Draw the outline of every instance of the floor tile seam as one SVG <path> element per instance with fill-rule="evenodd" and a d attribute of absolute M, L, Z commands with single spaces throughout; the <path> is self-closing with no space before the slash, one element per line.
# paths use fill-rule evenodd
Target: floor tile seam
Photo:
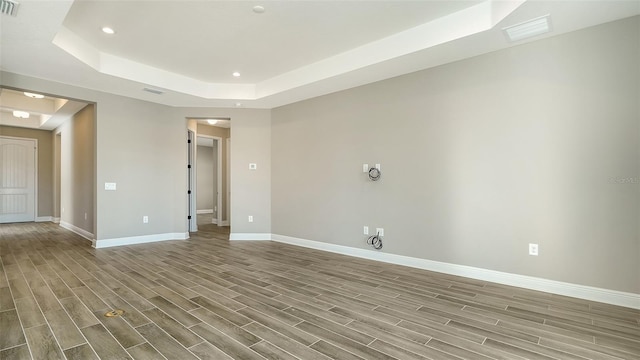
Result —
<path fill-rule="evenodd" d="M 277 345 L 272 343 L 267 340 L 263 339 L 260 340 L 260 341 L 256 343 L 249 346 L 253 351 L 257 353 L 257 352 L 253 347 L 261 343 L 268 343 L 274 346 L 284 352 L 288 354 L 294 358 L 301 360 L 305 360 L 297 356 L 282 348 Z M 260 354 L 261 356 L 263 355 L 261 354 Z"/>
<path fill-rule="evenodd" d="M 339 327 L 343 327 L 347 328 L 347 325 L 355 321 L 356 321 L 356 319 L 352 319 L 346 324 L 341 324 L 330 319 L 328 319 L 322 316 L 309 313 L 310 315 L 319 317 L 325 321 L 328 321 L 334 324 Z M 335 333 L 335 332 L 325 327 L 314 322 L 309 321 L 302 319 L 302 321 L 292 326 L 297 327 L 295 326 L 299 324 L 305 321 L 306 321 L 324 329 Z M 373 336 L 367 334 L 361 333 L 368 336 L 369 336 L 373 338 Z M 301 309 L 295 308 L 301 311 L 306 312 L 306 311 Z M 341 336 L 343 336 L 342 334 L 336 333 L 337 334 Z M 360 333 L 362 332 L 355 330 L 356 331 Z M 290 308 L 294 308 L 292 305 Z"/>
<path fill-rule="evenodd" d="M 125 351 L 128 355 L 132 355 L 128 351 L 136 347 L 144 345 L 145 343 L 152 347 L 161 357 L 167 360 L 168 360 L 161 351 L 157 348 L 144 337 L 145 336 L 139 335 L 146 341 L 142 343 L 132 346 L 127 349 L 125 349 Z"/>
<path fill-rule="evenodd" d="M 50 322 L 47 318 L 43 311 L 40 309 L 42 313 L 45 320 L 45 324 L 48 328 L 50 333 L 54 339 L 56 344 L 66 358 L 66 355 L 64 355 L 64 351 L 73 347 L 82 345 L 83 343 L 74 345 L 74 346 L 69 347 L 66 349 L 63 348 L 58 339 L 55 332 L 54 332 Z M 87 339 L 84 335 L 71 319 L 70 319 L 76 328 L 86 343 L 88 343 Z M 27 341 L 28 347 L 32 346 L 29 344 L 28 337 L 26 337 L 26 333 L 25 331 L 25 336 Z M 66 315 L 66 309 L 60 304 L 65 313 Z M 33 328 L 35 327 L 29 327 L 31 328 L 29 329 Z M 37 326 L 41 326 L 43 325 L 39 325 Z M 37 299 L 36 302 L 37 304 Z M 32 356 L 33 358 L 33 353 Z"/>
<path fill-rule="evenodd" d="M 344 338 L 364 346 L 368 346 L 365 344 L 359 341 L 334 331 L 324 326 L 314 322 L 302 319 L 304 320 L 294 326 L 295 327 L 300 330 L 304 332 L 307 332 L 296 326 L 304 322 L 308 323 L 323 329 Z M 350 329 L 368 337 L 372 337 L 375 341 L 375 336 L 372 336 L 361 332 L 351 328 L 349 328 L 345 325 L 342 325 L 338 323 L 334 323 L 338 326 L 343 327 L 348 330 Z M 312 334 L 309 334 L 315 337 L 317 336 L 313 334 Z M 332 320 L 324 319 L 330 321 Z"/>
<path fill-rule="evenodd" d="M 426 357 L 422 354 L 417 353 L 411 350 L 405 349 L 400 346 L 388 342 L 382 339 L 377 339 L 377 338 L 369 344 L 366 346 L 369 348 L 380 352 L 395 359 L 396 359 L 396 357 L 382 350 L 377 349 L 371 346 L 375 341 L 379 341 L 389 345 L 394 346 L 403 350 L 411 353 L 424 358 L 427 359 L 431 359 Z M 422 345 L 426 347 L 427 347 L 426 343 Z"/>
<path fill-rule="evenodd" d="M 34 326 L 28 328 L 30 329 L 39 326 L 45 325 L 48 327 L 49 331 L 53 337 L 55 342 L 59 349 L 63 352 L 64 350 L 61 345 L 53 330 L 49 321 L 45 315 L 40 303 L 39 303 L 31 286 L 24 275 L 24 273 L 20 267 L 18 266 L 20 273 L 29 289 L 29 291 L 33 300 L 44 320 L 44 323 Z M 31 356 L 33 359 L 33 351 L 29 342 L 27 334 L 20 315 L 16 308 L 16 314 L 18 318 L 20 323 L 21 329 Z M 66 310 L 60 301 L 56 298 L 54 293 L 52 292 L 54 298 L 55 298 L 61 309 L 63 309 L 67 315 Z M 86 343 L 87 339 L 72 321 L 73 324 L 80 333 Z M 48 285 L 45 280 L 45 286 L 49 287 Z M 38 276 L 42 277 L 41 275 Z M 14 303 L 15 305 L 15 298 Z M 13 299 L 13 293 L 12 296 Z"/>
<path fill-rule="evenodd" d="M 488 329 L 484 329 L 479 327 L 475 325 L 470 324 L 460 320 L 450 320 L 447 324 L 448 326 L 451 321 L 477 329 L 481 330 L 481 331 L 506 337 L 511 338 L 515 340 L 533 343 L 533 342 L 516 337 L 511 335 L 503 334 L 499 332 Z M 537 339 L 536 343 L 540 343 L 541 336 L 527 333 L 523 333 L 522 331 L 516 330 L 510 330 L 513 332 L 525 335 L 531 336 Z M 454 328 L 465 331 L 477 334 L 477 333 L 462 329 L 458 328 L 453 325 L 450 325 Z M 478 335 L 488 337 L 479 333 Z M 495 327 L 497 325 L 490 325 Z M 505 327 L 501 329 L 506 330 Z"/>
<path fill-rule="evenodd" d="M 315 343 L 322 341 L 323 341 L 332 345 L 344 351 L 357 357 L 361 357 L 360 356 L 349 350 L 345 348 L 336 342 L 335 342 L 330 339 L 319 338 L 319 340 Z M 325 356 L 331 358 L 331 356 L 325 354 L 318 351 L 310 347 L 312 346 L 310 344 L 309 348 L 320 353 Z M 378 350 L 373 349 L 373 350 L 378 351 Z M 367 345 L 362 345 L 365 346 Z"/>
<path fill-rule="evenodd" d="M 0 348 L 0 352 L 13 349 L 16 348 L 27 345 L 28 348 L 27 340 L 26 342 L 26 336 L 25 338 L 25 342 L 20 344 L 15 345 L 4 348 Z"/>
<path fill-rule="evenodd" d="M 153 321 L 149 323 L 137 326 L 138 327 L 132 327 L 141 338 L 145 340 L 145 342 L 135 345 L 136 346 L 140 346 L 146 342 L 156 350 L 160 354 L 164 357 L 161 351 L 154 346 L 146 337 L 139 332 L 138 328 L 152 324 L 170 338 L 173 339 L 178 346 L 180 346 L 188 352 L 192 354 L 195 358 L 199 358 L 196 354 L 192 352 L 189 348 L 185 346 L 178 340 L 174 336 L 170 334 L 163 328 L 154 322 Z M 209 342 L 204 339 L 198 334 L 192 331 L 181 323 L 181 324 L 194 335 L 203 341 L 201 341 L 191 346 L 192 347 L 196 346 L 204 342 Z M 204 324 L 201 322 L 196 324 L 192 325 L 192 327 L 197 325 Z M 124 349 L 126 350 L 132 348 L 132 346 Z M 110 333 L 108 329 L 106 330 Z M 161 309 L 158 310 L 162 311 Z"/>
<path fill-rule="evenodd" d="M 622 358 L 615 355 L 609 354 L 606 353 L 595 349 L 587 348 L 581 348 L 584 350 L 594 353 L 601 353 L 614 358 L 622 360 L 626 359 L 627 358 Z M 567 346 L 580 348 L 580 346 L 578 345 L 567 343 L 563 343 L 563 342 L 548 338 L 542 337 L 541 337 L 540 341 L 548 341 L 561 343 Z M 605 347 L 608 349 L 620 352 L 626 353 L 629 355 L 633 356 L 633 354 L 631 354 L 621 349 L 613 348 L 608 347 L 596 344 L 591 344 L 601 347 Z M 543 346 L 547 348 L 554 349 L 559 351 L 563 351 L 558 349 L 554 347 L 548 345 L 540 344 L 540 346 Z"/>
<path fill-rule="evenodd" d="M 572 319 L 569 317 L 562 317 L 561 314 L 555 314 L 555 311 L 551 310 L 546 310 L 554 313 L 546 313 L 534 311 L 526 309 L 511 305 L 508 305 L 506 311 L 510 311 L 515 313 L 519 313 L 519 311 L 526 313 L 531 313 L 535 316 L 539 316 L 552 321 L 575 323 L 593 325 L 593 319 L 580 316 L 574 316 L 585 320 L 589 320 L 584 322 Z M 511 310 L 508 308 L 512 308 Z"/>
<path fill-rule="evenodd" d="M 453 313 L 451 312 L 446 310 L 430 307 L 425 305 L 421 305 L 419 309 L 415 310 L 417 311 L 421 311 L 419 310 L 424 307 L 430 309 L 447 314 L 448 315 L 452 315 L 455 317 L 467 318 L 462 314 Z M 497 325 L 499 321 L 499 319 L 494 319 L 495 323 L 487 323 L 485 324 L 492 325 Z M 471 313 L 472 314 L 485 317 L 488 319 L 493 319 L 487 316 L 479 314 Z M 461 309 L 456 309 L 456 311 L 464 311 L 467 306 L 466 305 Z M 469 319 L 481 322 L 483 321 L 473 319 Z M 448 322 L 455 319 L 450 318 Z M 438 316 L 442 316 L 443 315 L 433 314 Z M 427 312 L 429 311 L 424 311 Z"/>
<path fill-rule="evenodd" d="M 214 326 L 210 325 L 206 322 L 202 322 L 202 323 L 194 325 L 194 326 L 199 325 L 205 325 L 213 328 L 223 335 L 225 338 L 237 344 L 241 347 L 247 348 L 251 348 L 250 347 L 245 345 L 240 342 Z M 229 354 L 229 352 L 222 349 L 205 339 L 204 340 L 204 341 L 219 349 L 221 351 L 233 358 L 233 354 Z M 254 334 L 247 330 L 245 330 L 260 339 L 263 340 L 262 338 Z M 251 350 L 253 351 L 261 357 L 264 358 L 261 354 L 259 354 L 252 349 Z M 197 333 L 198 337 L 200 337 Z M 286 338 L 286 335 L 282 335 L 285 336 Z M 197 355 L 196 358 L 198 358 Z"/>
<path fill-rule="evenodd" d="M 551 330 L 550 326 L 549 329 L 544 329 L 532 328 L 532 329 L 545 334 L 549 334 L 552 336 L 558 336 L 576 341 L 580 341 L 587 342 L 578 338 L 563 334 L 555 333 Z M 505 323 L 510 324 L 503 320 L 499 320 L 497 324 L 493 325 L 516 332 L 527 334 L 522 331 L 523 330 L 517 329 L 513 329 L 507 325 L 508 326 L 500 325 Z M 539 337 L 539 341 L 546 337 L 542 335 L 528 334 L 531 335 Z M 595 340 L 592 336 L 592 344 L 595 344 Z M 513 324 L 520 326 L 526 326 L 519 324 Z M 549 327 L 543 324 L 541 325 Z"/>
<path fill-rule="evenodd" d="M 640 338 L 637 339 L 630 334 L 623 334 L 625 335 L 607 333 L 603 331 L 592 329 L 581 329 L 579 330 L 586 330 L 586 334 L 593 336 L 595 340 L 599 337 L 618 339 L 622 340 L 623 342 L 627 342 L 636 343 L 640 348 Z M 545 324 L 551 327 L 558 328 L 566 330 L 565 328 L 552 325 L 545 322 Z M 571 331 L 579 331 L 575 329 L 576 325 L 569 325 Z"/>
<path fill-rule="evenodd" d="M 607 316 L 597 314 L 597 315 L 592 317 L 594 322 L 600 322 L 612 325 L 619 326 L 636 330 L 640 331 L 640 322 L 634 319 L 623 318 L 611 317 L 605 317 Z"/>
<path fill-rule="evenodd" d="M 446 344 L 455 348 L 457 348 L 483 356 L 488 357 L 487 355 L 481 354 L 477 352 L 470 349 L 460 347 L 443 340 L 433 337 L 430 340 L 425 343 L 425 347 L 426 346 L 434 350 L 439 351 L 445 353 L 454 357 L 460 358 L 460 357 L 452 353 L 445 350 L 440 349 L 428 344 L 432 341 L 438 341 Z M 485 345 L 479 344 L 477 344 L 483 346 Z"/>
<path fill-rule="evenodd" d="M 513 344 L 509 344 L 489 337 L 489 339 L 498 343 L 504 344 L 521 350 L 539 355 L 545 357 L 561 360 L 564 358 L 562 357 L 558 357 L 554 355 L 545 354 L 541 352 L 529 349 L 524 348 L 520 346 Z M 571 353 L 561 350 L 542 345 L 538 341 L 537 345 L 542 348 L 556 352 L 562 353 L 566 353 L 573 356 L 576 356 L 585 360 L 590 360 L 587 358 L 585 358 L 577 354 Z M 508 351 L 504 350 L 506 353 L 512 353 Z M 513 355 L 518 355 L 517 353 Z M 487 346 L 490 347 L 492 346 Z"/>

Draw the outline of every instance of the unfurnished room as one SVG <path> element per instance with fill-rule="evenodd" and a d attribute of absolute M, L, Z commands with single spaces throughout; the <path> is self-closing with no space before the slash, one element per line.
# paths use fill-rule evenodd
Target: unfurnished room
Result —
<path fill-rule="evenodd" d="M 433 0 L 186 1 L 0 0 L 0 359 L 230 359 L 335 360 L 366 359 L 480 359 L 635 360 L 640 358 L 640 0 Z"/>

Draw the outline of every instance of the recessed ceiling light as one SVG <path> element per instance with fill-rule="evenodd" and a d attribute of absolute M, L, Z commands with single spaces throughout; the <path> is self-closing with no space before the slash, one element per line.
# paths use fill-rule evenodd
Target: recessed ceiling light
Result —
<path fill-rule="evenodd" d="M 107 34 L 111 35 L 115 34 L 115 30 L 113 28 L 105 26 L 106 27 L 102 27 L 102 31 Z"/>
<path fill-rule="evenodd" d="M 507 37 L 511 41 L 517 41 L 543 34 L 548 32 L 551 30 L 549 18 L 549 14 L 543 16 L 526 21 L 518 24 L 503 28 L 503 30 Z"/>
<path fill-rule="evenodd" d="M 261 14 L 265 12 L 265 8 L 263 6 L 257 5 L 252 8 L 253 12 L 257 14 Z"/>
<path fill-rule="evenodd" d="M 216 119 L 209 119 L 207 120 L 208 124 L 212 125 L 216 124 L 218 120 Z"/>
<path fill-rule="evenodd" d="M 24 111 L 20 111 L 16 110 L 17 111 L 13 111 L 13 116 L 17 118 L 21 118 L 26 119 L 30 117 L 30 115 L 29 113 Z"/>
<path fill-rule="evenodd" d="M 31 98 L 40 99 L 44 98 L 44 95 L 28 92 L 24 92 L 24 95 Z"/>
<path fill-rule="evenodd" d="M 235 77 L 239 77 L 242 75 L 238 72 L 233 72 L 232 76 L 233 75 Z"/>
<path fill-rule="evenodd" d="M 235 105 L 237 107 L 241 107 L 242 105 L 242 103 L 240 102 L 236 102 Z"/>

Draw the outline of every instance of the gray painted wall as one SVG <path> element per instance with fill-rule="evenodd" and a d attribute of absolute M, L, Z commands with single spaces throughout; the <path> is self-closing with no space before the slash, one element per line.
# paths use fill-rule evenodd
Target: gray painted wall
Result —
<path fill-rule="evenodd" d="M 197 210 L 213 210 L 216 203 L 215 200 L 215 195 L 217 191 L 217 182 L 215 177 L 217 157 L 214 157 L 214 151 L 217 151 L 217 146 L 212 147 L 204 146 L 197 146 L 196 172 L 197 174 Z"/>
<path fill-rule="evenodd" d="M 272 233 L 276 234 L 366 249 L 363 226 L 385 228 L 384 252 L 635 293 L 640 293 L 640 192 L 638 183 L 617 183 L 615 179 L 640 177 L 640 101 L 640 25 L 637 17 L 527 44 L 357 88 L 274 109 L 272 116 Z M 372 183 L 362 171 L 362 163 L 382 164 L 382 179 Z M 528 256 L 528 242 L 540 245 L 540 256 Z"/>
<path fill-rule="evenodd" d="M 231 118 L 230 136 L 232 137 L 230 153 L 231 157 L 230 176 L 231 205 L 230 212 L 231 232 L 241 234 L 252 233 L 267 234 L 271 233 L 271 111 L 259 109 L 225 108 L 174 108 L 174 117 L 183 119 L 192 118 Z M 196 126 L 199 132 L 202 128 L 192 120 L 189 127 L 192 131 Z M 255 163 L 259 166 L 256 171 L 249 170 L 249 163 Z M 253 224 L 247 221 L 249 214 L 255 218 Z"/>
<path fill-rule="evenodd" d="M 244 219 L 236 223 L 232 222 L 232 231 L 242 233 L 252 232 L 269 233 L 271 224 L 270 211 L 270 110 L 199 108 L 176 108 L 12 73 L 1 72 L 0 76 L 3 85 L 92 102 L 96 102 L 95 157 L 95 233 L 97 240 L 144 235 L 183 233 L 187 232 L 187 174 L 186 170 L 187 156 L 187 118 L 229 117 L 233 119 L 231 132 L 235 135 L 232 147 L 232 162 L 238 162 L 237 168 L 232 164 L 232 182 L 239 185 L 240 193 L 231 198 L 231 216 Z M 241 170 L 248 166 L 249 159 L 261 163 L 261 171 L 250 173 Z M 117 182 L 117 191 L 104 190 L 104 182 Z M 246 221 L 249 210 L 257 221 L 250 224 Z M 143 224 L 141 218 L 145 215 L 149 216 L 149 224 Z"/>
<path fill-rule="evenodd" d="M 35 139 L 38 139 L 38 180 L 38 207 L 36 211 L 36 217 L 41 217 L 54 216 L 52 190 L 53 192 L 53 151 L 51 133 L 50 131 L 31 129 L 3 126 L 0 126 L 0 135 L 6 136 Z"/>
<path fill-rule="evenodd" d="M 95 171 L 94 139 L 95 105 L 88 105 L 52 132 L 57 135 L 59 134 L 61 142 L 60 147 L 61 152 L 60 177 L 60 220 L 75 226 L 95 235 L 94 220 L 94 197 Z"/>

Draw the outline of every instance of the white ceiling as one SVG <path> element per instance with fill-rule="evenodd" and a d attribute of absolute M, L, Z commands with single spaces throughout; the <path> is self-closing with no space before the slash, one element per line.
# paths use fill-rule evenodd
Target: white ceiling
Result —
<path fill-rule="evenodd" d="M 0 88 L 0 125 L 48 130 L 53 130 L 62 124 L 76 113 L 87 105 L 87 103 L 73 100 L 65 99 L 49 96 L 45 96 L 41 99 L 37 99 L 26 96 L 23 92 L 4 88 Z M 13 116 L 13 110 L 22 111 L 29 113 L 29 118 L 17 118 Z"/>
<path fill-rule="evenodd" d="M 531 0 L 421 1 L 335 1 L 331 0 L 315 1 L 112 1 L 66 0 L 50 1 L 22 0 L 16 17 L 0 15 L 0 69 L 7 71 L 174 106 L 198 106 L 270 108 L 466 58 L 535 40 L 639 14 L 640 0 L 540 1 Z M 500 29 L 550 13 L 553 32 L 529 40 L 513 43 L 508 42 Z M 110 36 L 101 32 L 101 26 L 112 26 L 117 33 Z M 146 87 L 161 90 L 164 94 L 156 95 L 141 90 Z M 261 15 L 251 11 L 254 5 L 262 5 L 265 10 Z M 231 76 L 234 71 L 241 72 L 241 77 Z"/>

